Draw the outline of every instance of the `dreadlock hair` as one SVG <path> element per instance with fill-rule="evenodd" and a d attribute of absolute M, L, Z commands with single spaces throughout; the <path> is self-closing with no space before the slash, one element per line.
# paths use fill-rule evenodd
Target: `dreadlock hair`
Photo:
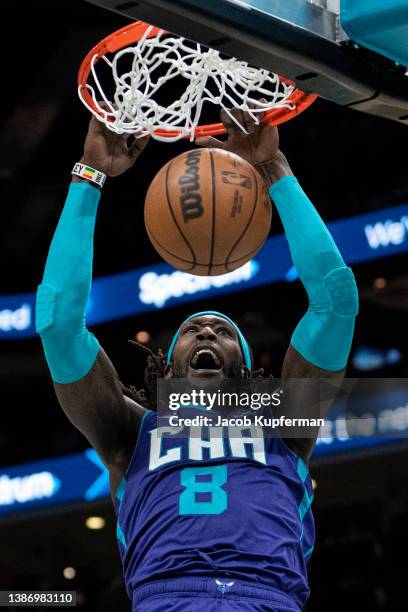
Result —
<path fill-rule="evenodd" d="M 128 386 L 121 383 L 122 393 L 135 401 L 140 405 L 151 410 L 156 410 L 157 402 L 157 379 L 164 378 L 164 374 L 167 363 L 167 355 L 160 347 L 156 353 L 149 347 L 134 340 L 128 340 L 129 344 L 142 351 L 147 354 L 146 366 L 144 372 L 144 381 L 145 387 L 139 390 L 133 386 Z M 264 369 L 261 368 L 250 373 L 250 378 L 256 378 L 263 377 Z M 249 348 L 252 364 L 253 362 L 253 356 L 251 348 Z"/>
<path fill-rule="evenodd" d="M 128 340 L 129 344 L 142 351 L 147 353 L 146 366 L 144 372 L 144 381 L 145 387 L 139 390 L 133 386 L 127 386 L 121 383 L 122 391 L 124 395 L 132 399 L 145 408 L 152 410 L 156 410 L 157 398 L 157 379 L 164 378 L 164 374 L 166 365 L 166 355 L 160 347 L 156 353 L 149 347 L 133 340 Z"/>

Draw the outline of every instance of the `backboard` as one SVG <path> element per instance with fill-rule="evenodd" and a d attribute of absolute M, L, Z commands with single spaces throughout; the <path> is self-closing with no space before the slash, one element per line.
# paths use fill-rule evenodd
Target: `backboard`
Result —
<path fill-rule="evenodd" d="M 131 20 L 139 19 L 174 33 L 216 49 L 226 54 L 278 73 L 292 80 L 304 91 L 315 92 L 325 99 L 352 108 L 408 124 L 408 79 L 406 68 L 379 54 L 362 47 L 351 40 L 341 26 L 340 15 L 340 0 L 211 0 L 143 0 L 139 1 L 103 0 L 86 0 L 93 3 L 126 16 Z"/>

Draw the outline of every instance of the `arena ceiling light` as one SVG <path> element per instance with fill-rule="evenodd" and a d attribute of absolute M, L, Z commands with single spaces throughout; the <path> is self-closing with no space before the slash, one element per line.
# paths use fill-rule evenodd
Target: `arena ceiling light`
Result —
<path fill-rule="evenodd" d="M 70 566 L 64 568 L 63 573 L 64 578 L 68 580 L 72 580 L 76 576 L 76 572 L 75 568 L 74 568 Z"/>
<path fill-rule="evenodd" d="M 106 524 L 106 522 L 104 518 L 99 516 L 91 516 L 86 519 L 85 523 L 87 528 L 93 530 L 99 530 L 104 528 Z"/>

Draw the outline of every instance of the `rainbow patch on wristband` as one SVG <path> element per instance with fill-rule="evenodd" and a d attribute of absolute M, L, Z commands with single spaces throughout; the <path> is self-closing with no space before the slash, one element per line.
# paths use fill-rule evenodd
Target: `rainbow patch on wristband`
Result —
<path fill-rule="evenodd" d="M 97 172 L 97 171 L 89 167 L 85 166 L 83 169 L 82 174 L 83 177 L 90 180 L 94 180 L 96 176 Z"/>
<path fill-rule="evenodd" d="M 90 181 L 101 187 L 103 186 L 106 179 L 106 175 L 99 171 L 91 167 L 84 165 L 80 163 L 76 163 L 72 171 L 72 174 L 80 177 Z"/>

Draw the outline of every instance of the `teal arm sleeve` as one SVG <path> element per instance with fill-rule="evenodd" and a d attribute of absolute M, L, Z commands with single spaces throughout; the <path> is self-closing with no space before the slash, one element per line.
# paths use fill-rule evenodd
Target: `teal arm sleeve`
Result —
<path fill-rule="evenodd" d="M 275 183 L 270 189 L 270 194 L 276 206 L 281 219 L 297 273 L 307 292 L 309 300 L 309 308 L 295 330 L 291 340 L 292 346 L 306 359 L 318 367 L 326 370 L 335 371 L 343 369 L 346 365 L 353 337 L 355 318 L 358 312 L 358 292 L 353 273 L 345 264 L 327 228 L 314 207 L 303 191 L 295 177 L 286 176 Z"/>
<path fill-rule="evenodd" d="M 37 289 L 36 320 L 36 328 L 41 337 L 47 361 L 53 380 L 58 383 L 68 383 L 77 381 L 88 373 L 96 359 L 99 349 L 98 341 L 85 327 L 85 311 L 91 288 L 93 251 L 93 238 L 97 209 L 101 191 L 87 183 L 72 183 L 49 251 L 42 283 Z"/>

